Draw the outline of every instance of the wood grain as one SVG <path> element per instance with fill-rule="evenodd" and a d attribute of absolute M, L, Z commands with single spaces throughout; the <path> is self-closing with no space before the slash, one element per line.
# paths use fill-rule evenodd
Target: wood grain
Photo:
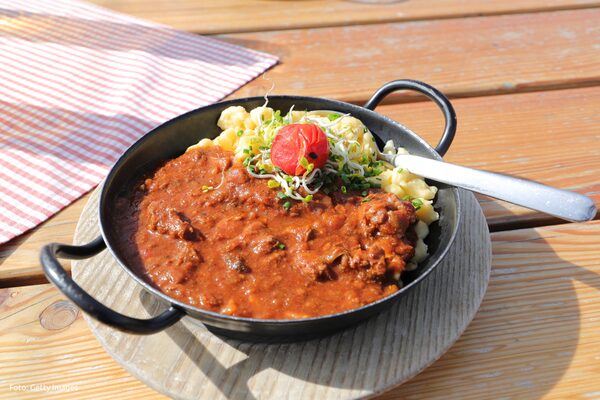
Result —
<path fill-rule="evenodd" d="M 464 0 L 456 1 L 433 0 L 425 1 L 399 1 L 388 4 L 367 4 L 358 1 L 324 0 L 302 1 L 227 0 L 93 0 L 94 3 L 128 14 L 168 25 L 183 30 L 204 34 L 232 32 L 263 31 L 267 30 L 378 23 L 396 21 L 439 18 L 452 18 L 470 16 L 557 10 L 587 7 L 597 7 L 600 3 L 593 0 L 527 0 L 493 1 Z"/>
<path fill-rule="evenodd" d="M 465 99 L 458 99 L 453 102 L 458 114 L 459 127 L 455 142 L 447 156 L 448 161 L 474 167 L 515 174 L 544 183 L 581 192 L 600 200 L 600 137 L 597 128 L 600 124 L 600 117 L 596 105 L 600 103 L 600 88 L 588 88 Z M 0 287 L 46 282 L 38 263 L 39 249 L 45 244 L 53 241 L 71 243 L 76 224 L 88 197 L 84 197 L 29 234 L 0 247 Z M 431 143 L 435 144 L 442 129 L 443 119 L 433 103 L 421 102 L 410 104 L 397 104 L 380 106 L 377 110 L 404 124 L 421 135 Z M 482 207 L 491 230 L 555 223 L 555 219 L 505 203 L 482 198 Z"/>
<path fill-rule="evenodd" d="M 600 326 L 600 222 L 570 224 L 493 234 L 493 266 L 490 284 L 479 312 L 459 341 L 439 360 L 413 380 L 383 395 L 378 399 L 445 399 L 455 397 L 467 399 L 491 399 L 500 397 L 560 399 L 569 398 L 595 398 L 599 392 Z M 50 284 L 0 290 L 0 362 L 11 367 L 0 369 L 0 399 L 52 398 L 99 399 L 129 398 L 134 399 L 167 399 L 129 375 L 105 352 L 93 336 L 80 313 L 72 324 L 59 330 L 49 331 L 40 325 L 40 313 L 63 298 Z M 42 384 L 77 384 L 77 390 L 71 393 L 58 393 L 53 396 L 37 393 L 8 391 L 10 384 Z"/>
<path fill-rule="evenodd" d="M 0 289 L 0 340 L 2 349 L 0 357 L 0 399 L 34 399 L 63 398 L 70 395 L 74 398 L 88 399 L 105 398 L 123 398 L 125 392 L 128 399 L 144 399 L 156 393 L 132 377 L 109 357 L 91 334 L 80 312 L 70 324 L 63 320 L 63 327 L 59 329 L 50 329 L 41 323 L 41 317 L 60 304 L 70 303 L 50 284 L 35 286 L 27 286 L 18 288 Z M 29 385 L 65 385 L 53 393 L 28 389 Z M 19 385 L 25 386 L 22 391 Z M 53 318 L 61 319 L 60 315 Z"/>
<path fill-rule="evenodd" d="M 493 234 L 494 251 L 492 277 L 489 289 L 479 314 L 456 345 L 436 364 L 408 384 L 386 395 L 381 399 L 411 399 L 420 398 L 441 399 L 458 397 L 462 399 L 505 398 L 531 399 L 546 398 L 597 398 L 600 391 L 600 382 L 597 378 L 600 374 L 600 335 L 600 256 L 598 244 L 600 240 L 600 222 L 504 232 Z"/>
<path fill-rule="evenodd" d="M 466 97 L 600 84 L 599 9 L 435 21 L 383 24 L 360 26 L 253 33 L 221 36 L 228 41 L 280 56 L 281 64 L 266 73 L 266 79 L 256 79 L 229 97 L 262 96 L 274 85 L 273 94 L 292 94 L 335 98 L 362 104 L 384 83 L 393 79 L 410 78 L 428 82 L 452 97 Z M 391 96 L 391 101 L 405 101 L 423 98 L 413 95 Z"/>
<path fill-rule="evenodd" d="M 51 242 L 72 243 L 74 231 L 82 210 L 90 195 L 85 195 L 55 215 L 47 221 L 29 232 L 14 239 L 7 243 L 0 246 L 0 287 L 7 287 L 47 282 L 43 274 L 38 260 L 40 251 L 42 246 Z"/>

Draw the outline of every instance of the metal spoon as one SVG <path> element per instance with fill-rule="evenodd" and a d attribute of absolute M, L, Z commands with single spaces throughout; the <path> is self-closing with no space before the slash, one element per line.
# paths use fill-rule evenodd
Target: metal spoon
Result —
<path fill-rule="evenodd" d="M 404 168 L 417 175 L 454 186 L 466 189 L 512 203 L 549 214 L 566 220 L 579 222 L 592 220 L 595 216 L 597 211 L 594 201 L 590 198 L 584 195 L 569 191 L 555 188 L 532 181 L 505 175 L 465 167 L 412 155 L 393 155 L 385 154 L 378 152 L 378 158 L 400 168 Z"/>

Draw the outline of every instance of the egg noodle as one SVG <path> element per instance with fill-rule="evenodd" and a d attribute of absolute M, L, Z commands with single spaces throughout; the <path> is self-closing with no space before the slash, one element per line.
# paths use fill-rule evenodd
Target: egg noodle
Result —
<path fill-rule="evenodd" d="M 232 106 L 222 112 L 217 124 L 223 131 L 214 139 L 203 139 L 188 149 L 215 145 L 235 153 L 235 158 L 245 166 L 249 174 L 254 177 L 268 179 L 266 183 L 270 188 L 278 189 L 277 197 L 285 201 L 283 205 L 287 209 L 292 205 L 287 199 L 310 202 L 317 191 L 321 190 L 328 195 L 332 190 L 349 191 L 359 191 L 364 197 L 363 202 L 369 202 L 368 189 L 375 187 L 394 194 L 403 200 L 411 201 L 416 210 L 417 222 L 414 229 L 418 237 L 413 258 L 407 265 L 407 270 L 414 269 L 427 255 L 427 247 L 423 240 L 429 233 L 428 225 L 440 218 L 432 204 L 437 191 L 437 187 L 427 185 L 423 178 L 376 158 L 376 145 L 373 135 L 360 120 L 348 114 L 341 114 L 329 111 L 297 111 L 292 108 L 284 115 L 265 105 L 249 111 L 240 106 Z M 329 157 L 323 168 L 316 168 L 303 157 L 299 162 L 307 171 L 301 176 L 291 176 L 272 164 L 270 154 L 273 141 L 281 127 L 292 123 L 316 124 L 324 131 L 329 143 Z M 390 140 L 385 144 L 383 152 L 389 154 L 409 154 L 404 148 L 398 147 Z M 205 187 L 206 192 L 217 188 Z M 342 184 L 336 186 L 335 181 Z"/>

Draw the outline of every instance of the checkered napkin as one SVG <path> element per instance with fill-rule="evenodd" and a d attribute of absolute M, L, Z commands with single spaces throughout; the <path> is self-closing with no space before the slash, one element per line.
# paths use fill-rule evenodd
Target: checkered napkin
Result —
<path fill-rule="evenodd" d="M 121 153 L 137 139 L 157 125 L 181 113 L 217 101 L 257 76 L 277 62 L 276 57 L 134 18 L 73 0 L 0 0 L 0 244 L 5 242 L 38 225 L 88 191 L 100 182 Z"/>

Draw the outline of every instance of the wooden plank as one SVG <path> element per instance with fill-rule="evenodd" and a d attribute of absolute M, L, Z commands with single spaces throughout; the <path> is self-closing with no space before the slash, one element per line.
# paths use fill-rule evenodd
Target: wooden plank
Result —
<path fill-rule="evenodd" d="M 264 96 L 274 84 L 273 94 L 290 94 L 329 97 L 362 104 L 384 83 L 393 79 L 406 78 L 418 79 L 434 85 L 451 97 L 465 97 L 600 84 L 600 48 L 598 44 L 600 9 L 420 22 L 400 23 L 227 35 L 221 37 L 225 40 L 278 55 L 282 63 L 266 73 L 266 79 L 256 79 L 229 97 Z M 392 96 L 391 101 L 413 101 L 421 96 L 405 95 L 401 97 Z"/>
<path fill-rule="evenodd" d="M 50 284 L 0 290 L 0 331 L 3 351 L 0 357 L 0 362 L 4 367 L 0 373 L 0 399 L 31 399 L 48 398 L 50 394 L 62 398 L 74 397 L 79 399 L 118 398 L 136 399 L 163 398 L 131 376 L 106 354 L 104 350 L 92 335 L 78 310 L 70 303 Z M 44 389 L 56 385 L 53 391 L 48 392 Z"/>
<path fill-rule="evenodd" d="M 587 194 L 600 202 L 600 136 L 597 130 L 600 120 L 596 105 L 600 103 L 600 87 L 455 100 L 454 104 L 458 114 L 459 127 L 455 142 L 447 156 L 447 160 L 472 167 L 514 174 L 558 187 L 575 190 Z M 55 216 L 33 232 L 0 247 L 0 287 L 6 287 L 45 282 L 38 260 L 39 249 L 46 243 L 53 242 L 71 243 L 76 224 L 88 197 L 86 196 Z M 433 103 L 383 105 L 376 110 L 404 124 L 420 134 L 431 143 L 435 144 L 443 125 L 443 119 Z M 482 206 L 491 229 L 496 230 L 557 222 L 539 213 L 533 212 L 505 203 L 484 199 Z"/>
<path fill-rule="evenodd" d="M 600 388 L 598 377 L 600 373 L 600 338 L 597 333 L 600 326 L 600 268 L 598 248 L 600 223 L 595 222 L 498 233 L 493 234 L 494 256 L 491 283 L 479 313 L 461 339 L 441 359 L 411 382 L 383 396 L 381 400 L 412 398 L 451 398 L 472 399 L 495 398 L 597 398 Z"/>
<path fill-rule="evenodd" d="M 209 34 L 231 32 L 241 32 L 360 24 L 440 18 L 451 18 L 471 16 L 558 10 L 598 6 L 600 2 L 593 0 L 526 0 L 498 1 L 460 0 L 398 1 L 385 4 L 370 4 L 358 1 L 323 0 L 294 2 L 253 0 L 148 0 L 92 0 L 94 3 L 135 16 L 161 23 L 180 29 L 198 33 Z"/>
<path fill-rule="evenodd" d="M 7 243 L 0 246 L 0 287 L 6 287 L 47 282 L 38 261 L 40 249 L 44 245 L 52 242 L 65 243 L 72 243 L 74 231 L 81 212 L 90 195 L 86 195 L 61 211 L 44 223 L 29 232 L 14 239 Z M 69 263 L 65 262 L 66 267 L 69 268 Z"/>
<path fill-rule="evenodd" d="M 600 390 L 599 374 L 600 340 L 597 333 L 600 329 L 600 248 L 596 245 L 600 239 L 600 221 L 583 224 L 573 224 L 505 232 L 493 234 L 494 258 L 491 282 L 481 309 L 464 335 L 441 359 L 410 382 L 383 395 L 379 399 L 440 398 L 487 399 L 501 396 L 518 398 L 541 397 L 552 399 L 571 397 L 594 397 Z M 0 398 L 40 398 L 40 392 L 10 390 L 10 385 L 63 385 L 60 398 L 91 399 L 109 399 L 117 397 L 156 399 L 165 398 L 131 377 L 104 352 L 83 320 L 51 285 L 40 285 L 0 290 L 0 361 L 5 367 L 0 372 Z"/>

